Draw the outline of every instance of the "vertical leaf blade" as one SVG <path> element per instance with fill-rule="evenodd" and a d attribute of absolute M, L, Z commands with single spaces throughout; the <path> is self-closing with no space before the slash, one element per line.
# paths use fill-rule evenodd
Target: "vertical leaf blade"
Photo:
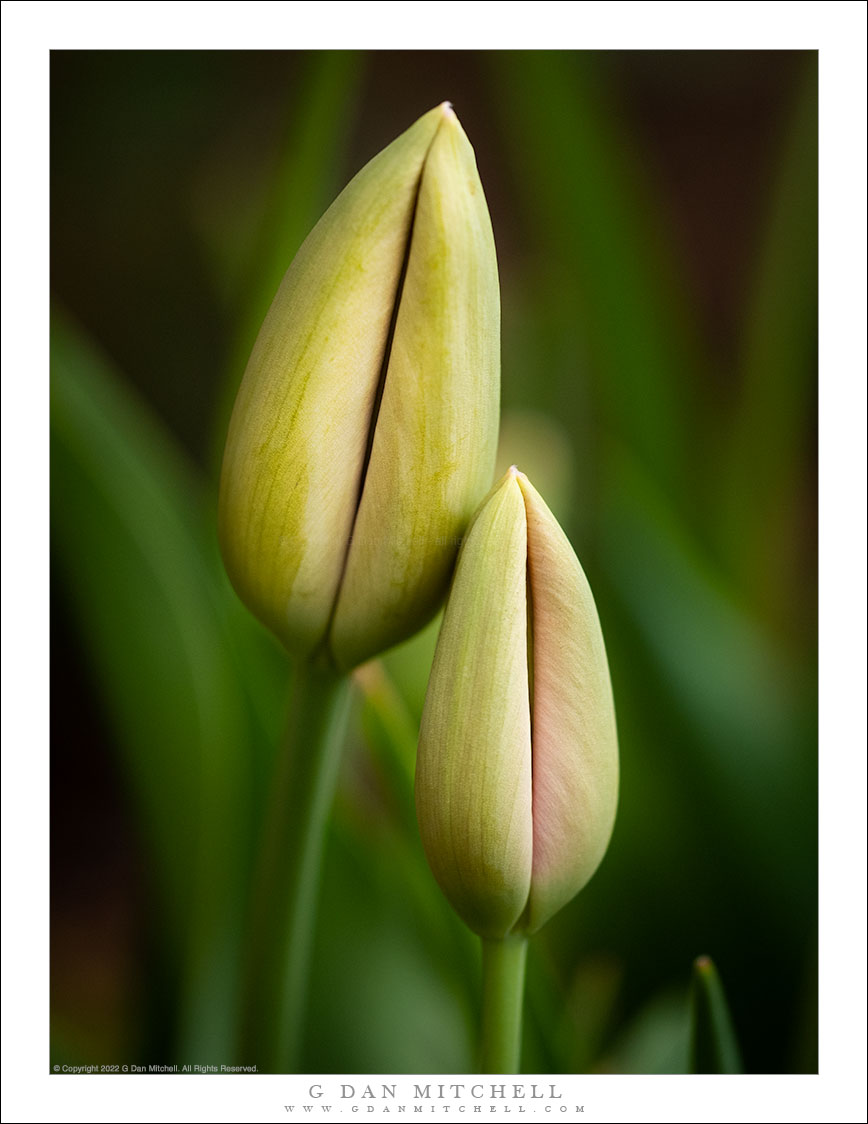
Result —
<path fill-rule="evenodd" d="M 737 1074 L 743 1072 L 741 1056 L 725 994 L 714 963 L 708 956 L 701 956 L 694 962 L 690 1001 L 690 1038 L 688 1072 L 695 1074 Z"/>

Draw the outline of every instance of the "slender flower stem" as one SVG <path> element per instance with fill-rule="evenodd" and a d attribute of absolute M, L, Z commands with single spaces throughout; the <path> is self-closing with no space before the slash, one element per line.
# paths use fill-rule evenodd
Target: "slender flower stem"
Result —
<path fill-rule="evenodd" d="M 299 664 L 292 697 L 291 726 L 275 764 L 253 898 L 242 1026 L 242 1042 L 247 1062 L 266 1072 L 297 1072 L 324 839 L 345 737 L 351 693 L 350 678 Z"/>
<path fill-rule="evenodd" d="M 520 1070 L 521 1031 L 527 940 L 522 936 L 513 936 L 502 939 L 490 940 L 483 938 L 483 978 L 481 1070 L 485 1073 L 517 1074 Z"/>

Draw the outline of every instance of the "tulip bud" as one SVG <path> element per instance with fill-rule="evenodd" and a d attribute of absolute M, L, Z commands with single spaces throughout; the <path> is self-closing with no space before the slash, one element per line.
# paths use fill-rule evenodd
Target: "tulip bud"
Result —
<path fill-rule="evenodd" d="M 472 149 L 451 107 L 446 102 L 421 118 L 358 173 L 313 229 L 288 270 L 256 341 L 234 408 L 223 465 L 220 500 L 220 540 L 227 571 L 242 601 L 295 652 L 346 670 L 416 632 L 435 613 L 446 592 L 459 541 L 493 474 L 499 403 L 499 295 L 493 235 Z"/>
<path fill-rule="evenodd" d="M 487 939 L 536 931 L 586 884 L 601 861 L 611 835 L 617 802 L 618 764 L 615 715 L 603 638 L 590 587 L 566 536 L 526 476 L 512 468 L 493 490 L 476 514 L 460 554 L 435 655 L 422 720 L 416 773 L 416 804 L 423 844 L 434 874 L 456 911 L 472 929 Z"/>

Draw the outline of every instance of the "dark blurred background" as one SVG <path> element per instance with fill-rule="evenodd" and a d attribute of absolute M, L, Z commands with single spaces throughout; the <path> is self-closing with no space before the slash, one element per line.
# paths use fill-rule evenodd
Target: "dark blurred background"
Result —
<path fill-rule="evenodd" d="M 817 1071 L 816 448 L 817 65 L 815 52 L 52 52 L 52 1062 L 113 1058 L 241 1064 L 232 1043 L 246 883 L 271 755 L 285 720 L 289 662 L 237 603 L 222 574 L 213 531 L 217 473 L 231 404 L 256 332 L 287 264 L 318 216 L 359 167 L 431 106 L 450 98 L 475 148 L 498 247 L 503 302 L 502 461 L 517 462 L 540 488 L 570 536 L 594 588 L 610 656 L 622 751 L 622 800 L 610 852 L 589 887 L 532 942 L 524 1055 L 525 1072 L 682 1072 L 691 960 L 707 952 L 720 970 L 749 1072 Z M 473 1068 L 479 955 L 427 873 L 413 822 L 411 761 L 437 625 L 358 676 L 356 714 L 330 833 L 304 1061 L 309 1072 L 462 1072 Z"/>

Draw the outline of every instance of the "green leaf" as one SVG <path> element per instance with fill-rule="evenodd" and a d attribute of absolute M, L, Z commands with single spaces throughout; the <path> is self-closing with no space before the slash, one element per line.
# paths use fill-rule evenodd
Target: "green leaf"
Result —
<path fill-rule="evenodd" d="M 603 1072 L 626 1074 L 684 1074 L 688 1039 L 688 1023 L 683 996 L 666 989 L 648 1000 L 622 1030 L 610 1052 L 604 1057 L 597 1068 Z"/>
<path fill-rule="evenodd" d="M 747 302 L 741 360 L 742 382 L 737 413 L 728 433 L 722 480 L 725 489 L 717 529 L 720 548 L 757 606 L 772 620 L 794 610 L 804 613 L 804 625 L 793 630 L 796 643 L 807 635 L 809 648 L 815 644 L 816 610 L 813 597 L 805 597 L 803 567 L 781 564 L 782 559 L 813 548 L 804 527 L 806 502 L 810 519 L 815 517 L 808 489 L 814 469 L 817 368 L 818 144 L 817 54 L 811 51 L 800 78 L 778 161 Z M 799 490 L 805 491 L 805 502 L 799 503 Z"/>
<path fill-rule="evenodd" d="M 633 653 L 631 659 L 645 658 L 657 669 L 667 693 L 691 728 L 690 751 L 703 775 L 713 782 L 708 795 L 728 820 L 738 808 L 738 830 L 732 833 L 731 855 L 757 888 L 773 880 L 780 899 L 795 909 L 807 907 L 805 871 L 814 860 L 816 835 L 810 828 L 810 794 L 815 763 L 807 710 L 811 696 L 798 688 L 800 668 L 760 620 L 743 605 L 729 582 L 698 544 L 689 527 L 678 518 L 665 495 L 624 451 L 613 448 L 605 480 L 605 518 L 601 525 L 599 568 L 636 626 L 644 649 Z"/>
<path fill-rule="evenodd" d="M 690 998 L 690 1036 L 688 1072 L 695 1074 L 737 1074 L 743 1072 L 740 1052 L 723 988 L 713 961 L 708 956 L 701 956 L 694 961 Z"/>
<path fill-rule="evenodd" d="M 213 542 L 211 503 L 203 483 L 156 420 L 84 337 L 67 321 L 57 316 L 52 323 L 51 427 L 52 543 L 54 572 L 73 607 L 83 645 L 116 738 L 144 846 L 164 952 L 180 973 L 179 1035 L 186 1046 L 210 1053 L 226 1050 L 231 1037 L 242 892 L 252 829 L 252 786 L 258 754 L 257 721 L 242 685 L 241 666 L 267 686 L 269 679 L 256 673 L 269 662 L 245 617 L 236 612 Z"/>
<path fill-rule="evenodd" d="M 495 103 L 503 112 L 502 134 L 513 159 L 518 187 L 524 190 L 528 229 L 546 255 L 538 280 L 537 308 L 551 307 L 553 320 L 539 340 L 542 349 L 531 368 L 535 372 L 547 366 L 561 379 L 549 406 L 561 411 L 565 403 L 573 403 L 574 422 L 582 423 L 581 383 L 587 381 L 606 425 L 654 468 L 673 496 L 681 497 L 695 482 L 695 471 L 686 472 L 685 457 L 699 354 L 697 332 L 671 250 L 674 240 L 663 219 L 647 169 L 607 84 L 607 63 L 588 52 L 495 52 L 491 57 L 500 95 Z M 544 336 L 558 338 L 562 353 L 547 356 L 554 344 Z M 533 398 L 539 407 L 539 380 L 535 377 Z"/>
<path fill-rule="evenodd" d="M 411 868 L 421 872 L 425 863 L 419 847 L 418 863 L 388 824 L 371 822 L 371 815 L 352 824 L 338 803 L 327 850 L 321 909 L 312 973 L 310 1023 L 305 1064 L 308 1072 L 458 1073 L 472 1071 L 479 972 L 478 951 L 467 930 L 454 918 L 432 877 L 429 892 L 419 884 Z"/>

